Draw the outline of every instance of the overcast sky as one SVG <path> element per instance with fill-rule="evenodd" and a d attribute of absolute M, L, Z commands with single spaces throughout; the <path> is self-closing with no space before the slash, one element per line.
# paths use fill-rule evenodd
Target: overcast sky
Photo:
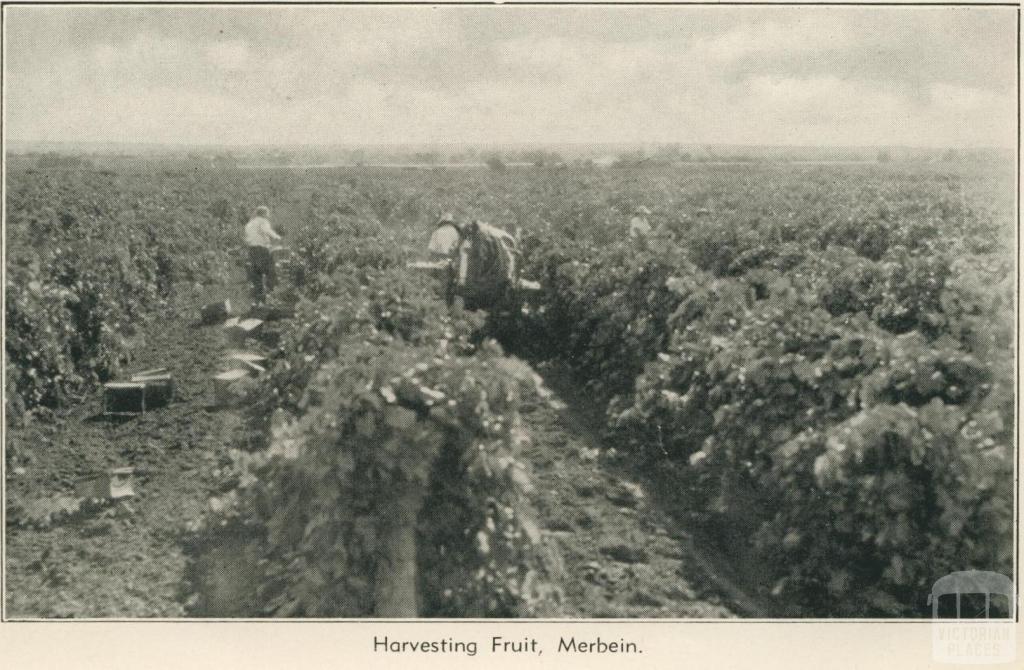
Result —
<path fill-rule="evenodd" d="M 837 145 L 1013 146 L 1016 140 L 1016 8 L 766 7 L 358 7 L 9 7 L 5 8 L 5 108 L 8 138 L 17 140 L 263 144 L 418 142 L 650 142 Z"/>

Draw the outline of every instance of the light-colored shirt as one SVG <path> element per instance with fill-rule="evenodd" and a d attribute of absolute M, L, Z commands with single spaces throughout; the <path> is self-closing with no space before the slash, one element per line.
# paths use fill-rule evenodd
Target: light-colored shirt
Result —
<path fill-rule="evenodd" d="M 252 246 L 272 248 L 273 241 L 282 239 L 273 229 L 268 219 L 261 217 L 254 217 L 245 225 L 245 241 L 247 246 Z"/>
<path fill-rule="evenodd" d="M 635 216 L 631 220 L 629 226 L 629 234 L 630 238 L 636 238 L 642 236 L 650 235 L 652 229 L 645 217 Z"/>
<path fill-rule="evenodd" d="M 472 244 L 470 240 L 466 238 L 459 247 L 459 252 L 457 278 L 457 284 L 461 287 L 465 287 L 467 278 L 468 270 L 469 251 L 471 250 Z"/>
<path fill-rule="evenodd" d="M 459 242 L 459 233 L 453 226 L 447 225 L 443 225 L 436 228 L 432 235 L 428 246 L 429 252 L 433 255 L 444 256 L 448 256 L 452 254 Z"/>

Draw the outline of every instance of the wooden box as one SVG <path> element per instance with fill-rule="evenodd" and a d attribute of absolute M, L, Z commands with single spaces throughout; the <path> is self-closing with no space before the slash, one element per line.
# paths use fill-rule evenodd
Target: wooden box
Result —
<path fill-rule="evenodd" d="M 200 317 L 200 322 L 204 325 L 211 325 L 223 322 L 231 316 L 232 310 L 230 300 L 225 300 L 207 305 L 201 308 Z"/>
<path fill-rule="evenodd" d="M 173 399 L 174 389 L 174 383 L 170 374 L 164 369 L 156 369 L 138 373 L 131 376 L 129 382 L 140 382 L 146 385 L 146 397 L 147 405 L 155 407 L 167 404 Z"/>
<path fill-rule="evenodd" d="M 296 311 L 296 304 L 279 302 L 272 305 L 255 305 L 247 312 L 246 317 L 266 321 L 278 321 L 290 318 L 294 316 Z"/>
<path fill-rule="evenodd" d="M 103 415 L 130 415 L 141 414 L 169 403 L 173 396 L 173 381 L 170 375 L 161 371 L 150 371 L 133 376 L 128 382 L 111 382 L 104 384 L 103 397 Z"/>
<path fill-rule="evenodd" d="M 248 338 L 253 338 L 259 336 L 264 322 L 259 319 L 248 319 L 240 320 L 236 318 L 230 318 L 224 325 L 224 331 L 230 343 L 235 346 L 243 346 Z"/>
<path fill-rule="evenodd" d="M 266 357 L 261 355 L 243 351 L 231 352 L 224 358 L 235 369 L 241 369 L 252 373 L 261 374 L 266 371 Z"/>
<path fill-rule="evenodd" d="M 251 376 L 251 370 L 247 369 L 233 369 L 216 374 L 213 378 L 214 382 L 215 396 L 217 404 L 221 406 L 232 406 L 238 402 L 240 398 L 238 390 L 238 382 Z"/>
<path fill-rule="evenodd" d="M 81 498 L 96 499 L 107 499 L 114 500 L 127 497 L 131 497 L 135 495 L 133 487 L 133 475 L 134 469 L 130 467 L 123 467 L 110 470 L 106 472 L 81 478 L 75 483 L 76 495 Z"/>

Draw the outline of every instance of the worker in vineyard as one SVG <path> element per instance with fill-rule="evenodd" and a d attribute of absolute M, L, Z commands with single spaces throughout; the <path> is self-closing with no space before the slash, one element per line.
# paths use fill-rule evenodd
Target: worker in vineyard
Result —
<path fill-rule="evenodd" d="M 652 213 L 646 206 L 640 205 L 635 209 L 634 214 L 629 224 L 629 236 L 632 241 L 640 243 L 645 242 L 647 237 L 651 234 L 652 229 L 646 217 Z"/>
<path fill-rule="evenodd" d="M 283 238 L 273 229 L 269 220 L 269 209 L 265 206 L 258 206 L 255 211 L 254 216 L 245 224 L 245 243 L 247 247 L 247 272 L 252 292 L 252 296 L 254 304 L 261 304 L 265 302 L 267 294 L 273 290 L 275 282 L 275 265 L 272 252 L 275 243 Z"/>
<path fill-rule="evenodd" d="M 447 260 L 451 258 L 459 244 L 461 237 L 460 227 L 455 221 L 454 216 L 450 213 L 443 213 L 434 224 L 434 230 L 431 236 L 428 247 L 430 255 L 430 260 L 435 261 Z"/>
<path fill-rule="evenodd" d="M 486 309 L 496 312 L 513 311 L 516 298 L 516 286 L 519 268 L 518 246 L 514 237 L 505 231 L 480 221 L 474 221 L 462 227 L 462 235 L 458 250 L 456 277 L 457 292 L 463 296 L 466 310 Z"/>
<path fill-rule="evenodd" d="M 463 235 L 462 228 L 451 213 L 444 213 L 435 221 L 432 234 L 428 246 L 429 257 L 430 261 L 442 265 L 436 272 L 443 286 L 445 303 L 450 307 L 454 304 L 456 293 L 456 268 L 458 261 L 459 248 Z"/>

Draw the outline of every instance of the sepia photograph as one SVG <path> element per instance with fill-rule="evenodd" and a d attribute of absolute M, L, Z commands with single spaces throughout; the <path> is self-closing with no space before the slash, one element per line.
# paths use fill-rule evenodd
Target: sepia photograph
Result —
<path fill-rule="evenodd" d="M 1017 621 L 1018 5 L 737 5 L 7 4 L 3 8 L 4 435 L 3 620 L 171 620 L 720 621 Z M 442 655 L 637 655 L 651 649 L 640 628 L 606 629 L 598 638 L 564 627 L 545 642 L 514 632 L 471 637 L 394 627 L 372 635 L 365 651 L 397 661 Z M 968 663 L 978 646 L 935 648 Z"/>

